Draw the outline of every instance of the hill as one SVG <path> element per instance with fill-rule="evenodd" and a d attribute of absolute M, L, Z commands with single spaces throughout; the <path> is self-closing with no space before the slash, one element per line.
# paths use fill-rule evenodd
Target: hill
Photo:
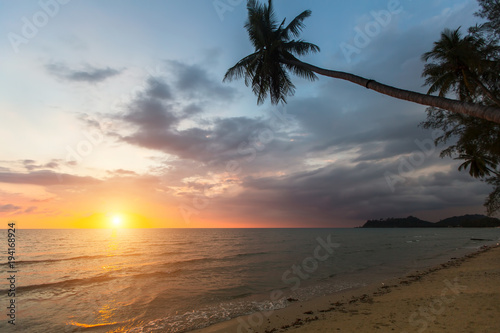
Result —
<path fill-rule="evenodd" d="M 425 221 L 412 216 L 405 218 L 391 218 L 375 220 L 368 220 L 361 228 L 426 228 L 435 227 L 439 228 L 448 227 L 500 227 L 500 219 L 489 217 L 482 215 L 476 214 L 472 215 L 456 216 L 444 219 L 436 223 Z"/>
<path fill-rule="evenodd" d="M 391 218 L 376 220 L 369 220 L 361 227 L 366 228 L 408 228 L 431 227 L 435 227 L 434 223 L 424 221 L 412 216 L 405 218 Z"/>

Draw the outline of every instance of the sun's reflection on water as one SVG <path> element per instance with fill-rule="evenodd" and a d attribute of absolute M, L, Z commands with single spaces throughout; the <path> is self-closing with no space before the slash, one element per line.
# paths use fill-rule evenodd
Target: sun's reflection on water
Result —
<path fill-rule="evenodd" d="M 116 298 L 119 286 L 115 281 L 116 277 L 112 274 L 117 271 L 120 267 L 118 260 L 122 246 L 118 229 L 112 229 L 108 237 L 105 238 L 106 244 L 102 246 L 103 255 L 105 255 L 104 263 L 101 268 L 108 279 L 102 283 L 95 286 L 95 294 L 91 303 L 89 301 L 89 306 L 93 307 L 92 316 L 86 320 L 72 321 L 70 325 L 87 328 L 98 327 L 113 326 L 119 323 L 118 316 L 120 305 Z"/>

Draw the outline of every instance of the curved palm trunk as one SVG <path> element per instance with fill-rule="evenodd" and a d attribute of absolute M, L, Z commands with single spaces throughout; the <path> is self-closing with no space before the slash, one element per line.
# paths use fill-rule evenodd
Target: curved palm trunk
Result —
<path fill-rule="evenodd" d="M 286 59 L 282 61 L 291 65 L 301 66 L 323 76 L 346 80 L 359 85 L 378 92 L 398 99 L 405 100 L 423 105 L 444 109 L 453 112 L 468 115 L 487 120 L 500 124 L 500 108 L 469 103 L 437 96 L 429 95 L 397 88 L 380 83 L 374 80 L 364 78 L 353 74 L 337 71 L 328 70 L 297 60 Z"/>

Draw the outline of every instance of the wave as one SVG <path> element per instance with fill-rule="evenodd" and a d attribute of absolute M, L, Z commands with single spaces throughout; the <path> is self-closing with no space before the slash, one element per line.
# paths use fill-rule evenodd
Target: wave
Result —
<path fill-rule="evenodd" d="M 179 261 L 168 262 L 163 265 L 169 266 L 172 265 L 178 265 L 192 263 L 207 262 L 216 261 L 219 259 L 215 258 L 191 258 L 193 259 L 177 260 Z"/>
<path fill-rule="evenodd" d="M 55 259 L 32 260 L 20 260 L 15 262 L 16 265 L 23 264 L 40 264 L 58 262 L 65 261 L 80 260 L 84 260 L 97 259 L 111 257 L 108 255 L 93 255 L 91 256 L 80 256 L 67 258 Z M 142 255 L 138 253 L 132 253 L 130 254 L 125 254 L 113 255 L 113 257 L 122 257 L 135 256 Z M 0 266 L 5 266 L 9 265 L 8 261 L 3 263 L 0 263 Z"/>
<path fill-rule="evenodd" d="M 90 255 L 71 257 L 67 258 L 53 259 L 31 260 L 19 260 L 14 263 L 17 265 L 24 265 L 41 264 L 61 262 L 65 261 L 82 260 L 92 260 L 111 257 L 109 255 L 103 254 L 97 255 Z M 268 252 L 254 252 L 250 253 L 242 253 L 234 255 L 221 258 L 198 258 L 183 260 L 165 264 L 180 264 L 189 262 L 193 262 L 206 261 L 213 260 L 213 261 L 230 259 L 253 256 L 270 254 Z M 113 257 L 122 257 L 139 256 L 143 253 L 125 253 L 121 254 L 113 255 Z M 162 256 L 175 255 L 182 254 L 182 252 L 176 251 L 167 251 L 159 254 L 160 258 Z M 7 262 L 0 263 L 0 267 L 9 265 L 8 261 Z"/>
<path fill-rule="evenodd" d="M 69 325 L 83 329 L 83 331 L 88 331 L 84 329 L 88 329 L 89 331 L 93 331 L 93 329 L 98 328 L 100 328 L 113 329 L 113 331 L 120 326 L 126 325 L 129 324 L 130 320 L 125 320 L 127 321 L 117 322 L 106 323 L 90 324 L 80 323 L 75 321 L 71 321 L 66 324 Z"/>
<path fill-rule="evenodd" d="M 139 279 L 160 277 L 175 276 L 183 274 L 187 271 L 205 270 L 207 266 L 199 264 L 211 264 L 210 269 L 218 269 L 219 264 L 231 260 L 240 259 L 245 257 L 265 255 L 270 252 L 252 252 L 248 253 L 241 253 L 218 258 L 214 257 L 196 258 L 181 259 L 170 262 L 145 263 L 151 267 L 145 270 L 143 265 L 138 266 L 134 265 L 88 277 L 76 278 L 69 278 L 69 276 L 65 276 L 66 279 L 60 281 L 19 286 L 15 289 L 21 292 L 26 292 L 47 289 L 71 288 L 81 286 L 97 283 L 107 282 L 111 280 L 124 278 Z M 16 265 L 33 265 L 68 261 L 85 260 L 96 260 L 108 257 L 107 255 L 102 254 L 100 255 L 88 255 L 57 259 L 16 261 Z M 136 256 L 141 254 L 123 254 L 117 256 Z M 244 294 L 235 296 L 238 298 L 248 296 Z M 9 291 L 7 289 L 0 289 L 0 293 Z M 9 263 L 2 263 L 1 266 Z M 169 252 L 165 252 L 164 255 Z"/>
<path fill-rule="evenodd" d="M 255 252 L 253 253 L 242 253 L 234 255 L 230 255 L 222 257 L 213 257 L 197 258 L 178 260 L 179 261 L 166 262 L 160 265 L 164 267 L 174 267 L 188 265 L 193 265 L 187 267 L 194 270 L 200 267 L 192 266 L 195 264 L 205 263 L 209 263 L 226 262 L 231 260 L 240 259 L 246 257 L 262 255 L 269 254 L 269 252 Z M 212 269 L 216 269 L 215 265 Z"/>
<path fill-rule="evenodd" d="M 115 277 L 110 276 L 110 272 L 97 276 L 86 278 L 71 279 L 62 281 L 47 283 L 38 284 L 25 286 L 20 286 L 16 287 L 16 291 L 22 292 L 23 291 L 29 291 L 51 287 L 54 288 L 66 288 L 74 286 L 80 286 L 86 284 L 96 283 L 103 282 L 115 279 Z M 0 293 L 7 292 L 8 289 L 1 290 L 0 288 Z"/>
<path fill-rule="evenodd" d="M 241 298 L 244 298 L 255 295 L 254 293 L 250 292 L 245 292 L 247 293 L 242 293 L 230 296 L 229 299 L 233 300 Z"/>
<path fill-rule="evenodd" d="M 156 271 L 152 272 L 135 274 L 136 275 L 131 276 L 132 278 L 137 279 L 142 279 L 148 277 L 160 277 L 173 276 L 180 275 L 178 274 L 183 272 L 183 270 L 181 269 L 174 269 L 176 270 L 168 271 L 169 272 L 163 271 Z"/>
<path fill-rule="evenodd" d="M 50 288 L 54 289 L 59 288 L 68 288 L 87 285 L 95 283 L 101 283 L 124 278 L 139 279 L 158 277 L 176 276 L 183 273 L 183 269 L 174 269 L 170 271 L 157 271 L 118 276 L 114 275 L 117 271 L 107 272 L 98 276 L 83 278 L 71 279 L 55 282 L 21 286 L 16 287 L 16 291 L 23 292 L 27 292 L 42 289 Z M 7 293 L 9 289 L 0 289 L 0 293 Z"/>
<path fill-rule="evenodd" d="M 163 277 L 177 275 L 183 271 L 181 268 L 174 268 L 177 266 L 183 264 L 195 262 L 213 261 L 209 258 L 201 258 L 199 259 L 193 259 L 163 264 L 157 267 L 169 267 L 173 268 L 169 271 L 160 270 L 151 272 L 137 272 L 137 270 L 142 270 L 142 267 L 137 267 L 125 275 L 118 276 L 115 274 L 121 271 L 122 273 L 128 270 L 130 268 L 125 268 L 118 270 L 107 272 L 97 276 L 83 278 L 69 279 L 61 281 L 46 283 L 21 286 L 16 287 L 16 290 L 20 292 L 25 291 L 31 291 L 39 289 L 52 288 L 67 288 L 86 285 L 94 283 L 100 283 L 122 278 L 129 278 L 134 279 L 148 277 Z M 0 289 L 0 293 L 8 292 L 8 289 Z"/>
<path fill-rule="evenodd" d="M 109 327 L 118 325 L 121 323 L 115 322 L 110 323 L 92 324 L 88 324 L 80 323 L 72 321 L 72 322 L 69 323 L 70 325 L 79 327 L 84 328 L 88 328 L 105 327 Z"/>
<path fill-rule="evenodd" d="M 238 257 L 236 258 L 252 256 L 263 255 L 270 254 L 270 252 L 254 252 L 250 253 L 244 253 L 238 254 L 232 257 L 233 258 Z"/>
<path fill-rule="evenodd" d="M 216 257 L 197 258 L 187 259 L 164 263 L 162 266 L 174 266 L 188 264 L 198 263 L 221 262 L 229 260 L 238 259 L 245 257 L 255 256 L 269 254 L 269 252 L 257 252 L 253 253 L 243 253 L 216 258 Z"/>
<path fill-rule="evenodd" d="M 184 253 L 185 252 L 175 251 L 169 251 L 161 253 L 160 252 L 159 256 L 163 256 L 176 255 Z"/>

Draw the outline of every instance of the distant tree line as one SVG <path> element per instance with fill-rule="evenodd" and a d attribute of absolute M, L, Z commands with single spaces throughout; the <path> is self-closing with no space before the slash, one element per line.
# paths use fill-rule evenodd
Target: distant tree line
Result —
<path fill-rule="evenodd" d="M 422 220 L 412 216 L 405 218 L 391 218 L 375 220 L 368 220 L 361 228 L 430 228 L 434 227 L 438 228 L 461 227 L 467 228 L 470 227 L 476 228 L 487 227 L 500 227 L 500 219 L 495 218 L 482 215 L 466 215 L 462 216 L 458 216 L 447 218 L 435 223 Z"/>

